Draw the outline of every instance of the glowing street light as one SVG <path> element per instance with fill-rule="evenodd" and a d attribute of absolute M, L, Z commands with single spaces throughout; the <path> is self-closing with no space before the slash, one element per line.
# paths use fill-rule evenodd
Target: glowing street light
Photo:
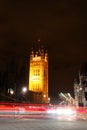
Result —
<path fill-rule="evenodd" d="M 9 88 L 8 91 L 9 94 L 13 95 L 14 94 L 14 90 L 11 88 Z"/>
<path fill-rule="evenodd" d="M 13 95 L 14 93 L 13 89 L 11 92 L 10 90 L 10 94 Z"/>
<path fill-rule="evenodd" d="M 22 90 L 23 93 L 27 92 L 27 87 L 23 87 Z"/>

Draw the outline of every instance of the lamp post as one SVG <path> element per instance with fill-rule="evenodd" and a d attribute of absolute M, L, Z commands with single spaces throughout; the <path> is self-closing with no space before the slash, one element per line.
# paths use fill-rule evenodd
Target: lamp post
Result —
<path fill-rule="evenodd" d="M 27 87 L 25 85 L 22 89 L 22 93 L 25 97 L 25 93 L 27 92 Z"/>

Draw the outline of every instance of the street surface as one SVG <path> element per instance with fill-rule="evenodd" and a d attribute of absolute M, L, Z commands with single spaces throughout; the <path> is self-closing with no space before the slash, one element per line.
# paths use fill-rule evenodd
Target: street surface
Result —
<path fill-rule="evenodd" d="M 47 119 L 40 118 L 36 119 L 37 118 L 0 118 L 0 130 L 87 130 L 87 121 L 81 120 L 68 121 L 62 120 L 53 119 L 51 118 L 52 119 L 48 118 L 50 119 L 45 118 Z"/>
<path fill-rule="evenodd" d="M 47 105 L 30 104 L 16 104 L 16 105 L 8 103 L 9 104 L 4 103 L 0 105 L 0 130 L 87 130 L 87 107 L 85 110 L 84 108 L 72 109 L 71 107 L 72 111 L 68 108 L 64 108 L 64 107 L 59 108 L 56 106 L 57 109 L 54 108 L 56 107 L 45 106 Z M 72 112 L 74 113 L 71 113 Z"/>

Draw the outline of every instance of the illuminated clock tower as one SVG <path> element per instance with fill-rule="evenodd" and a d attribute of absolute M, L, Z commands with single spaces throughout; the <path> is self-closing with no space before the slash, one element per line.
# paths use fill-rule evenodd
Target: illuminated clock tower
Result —
<path fill-rule="evenodd" d="M 40 102 L 38 103 L 48 103 L 48 55 L 47 51 L 46 51 L 43 49 L 39 48 L 37 51 L 33 51 L 33 48 L 30 55 L 30 62 L 29 77 L 29 92 L 30 90 L 33 94 L 34 102 L 36 103 Z"/>

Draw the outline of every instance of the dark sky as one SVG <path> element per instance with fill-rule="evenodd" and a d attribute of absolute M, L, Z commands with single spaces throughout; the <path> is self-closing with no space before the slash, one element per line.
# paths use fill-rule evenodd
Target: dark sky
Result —
<path fill-rule="evenodd" d="M 73 90 L 73 81 L 76 77 L 78 74 L 81 64 L 82 63 L 87 62 L 87 4 L 86 0 L 52 0 L 54 1 L 48 0 L 36 0 L 31 2 L 30 0 L 2 0 L 2 3 L 0 0 L 0 70 L 5 67 L 5 62 L 8 62 L 9 57 L 14 56 L 23 58 L 25 57 L 29 57 L 29 51 L 32 45 L 33 44 L 37 44 L 36 42 L 38 38 L 40 38 L 43 45 L 47 47 L 49 55 L 49 91 L 51 95 L 53 90 L 55 94 L 56 93 L 60 92 L 58 91 L 67 92 L 72 92 Z"/>

